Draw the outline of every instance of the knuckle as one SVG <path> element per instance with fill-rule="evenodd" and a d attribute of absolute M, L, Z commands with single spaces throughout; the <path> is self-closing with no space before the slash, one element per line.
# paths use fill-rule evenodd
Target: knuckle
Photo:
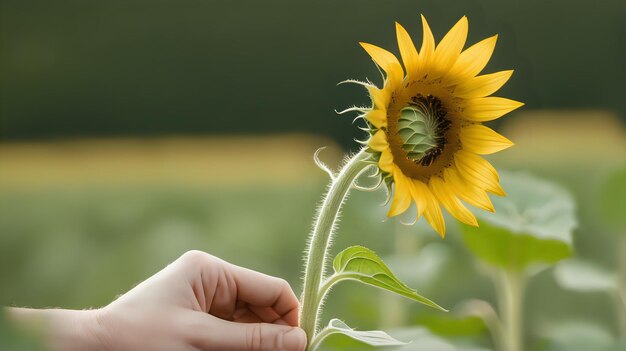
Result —
<path fill-rule="evenodd" d="M 203 261 L 205 261 L 212 256 L 202 251 L 196 250 L 191 250 L 186 252 L 178 259 L 181 261 L 185 264 L 196 265 Z"/>
<path fill-rule="evenodd" d="M 281 278 L 277 278 L 277 283 L 280 288 L 280 292 L 283 297 L 288 297 L 292 296 L 295 297 L 295 294 L 290 284 L 287 280 Z"/>
<path fill-rule="evenodd" d="M 282 288 L 291 289 L 291 287 L 288 281 L 282 278 L 277 278 L 277 281 L 278 283 Z"/>

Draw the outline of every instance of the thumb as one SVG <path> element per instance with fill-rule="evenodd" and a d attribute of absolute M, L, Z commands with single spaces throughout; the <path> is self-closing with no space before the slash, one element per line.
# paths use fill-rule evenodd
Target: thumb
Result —
<path fill-rule="evenodd" d="M 222 320 L 208 315 L 210 319 L 208 329 L 201 331 L 204 335 L 202 339 L 202 350 L 217 350 L 272 351 L 276 350 L 285 351 L 304 351 L 307 341 L 306 334 L 301 328 L 275 324 L 263 323 L 239 323 Z"/>

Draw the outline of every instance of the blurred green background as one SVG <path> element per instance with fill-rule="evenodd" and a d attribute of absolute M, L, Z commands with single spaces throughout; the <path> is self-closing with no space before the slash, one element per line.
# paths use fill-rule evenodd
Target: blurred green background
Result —
<path fill-rule="evenodd" d="M 369 103 L 363 88 L 335 84 L 347 78 L 379 80 L 380 74 L 357 43 L 368 41 L 396 51 L 394 20 L 404 24 L 418 44 L 421 40 L 420 12 L 427 17 L 437 40 L 464 14 L 470 21 L 469 44 L 499 33 L 498 45 L 486 72 L 514 68 L 516 74 L 498 94 L 527 103 L 522 110 L 491 124 L 518 145 L 489 159 L 499 168 L 526 170 L 566 187 L 576 197 L 579 225 L 574 234 L 574 253 L 607 270 L 618 270 L 617 232 L 626 232 L 625 226 L 607 224 L 603 212 L 607 205 L 618 219 L 626 210 L 623 198 L 611 199 L 605 185 L 613 171 L 626 166 L 626 101 L 622 82 L 626 80 L 626 1 L 570 1 L 433 0 L 425 1 L 211 1 L 207 0 L 95 1 L 0 0 L 0 305 L 81 308 L 104 305 L 191 248 L 207 251 L 234 263 L 288 279 L 299 293 L 302 252 L 313 214 L 328 180 L 312 163 L 312 153 L 320 146 L 330 146 L 321 158 L 335 168 L 345 151 L 357 149 L 353 139 L 364 137 L 347 116 L 337 117 L 332 110 Z M 396 263 L 390 266 L 428 297 L 451 309 L 470 297 L 494 301 L 493 287 L 466 249 L 452 219 L 448 236 L 443 242 L 422 221 L 410 228 L 385 218 L 384 193 L 354 192 L 345 209 L 333 252 L 355 244 L 366 245 Z M 433 334 L 493 347 L 482 322 L 435 312 L 367 287 L 347 284 L 338 287 L 327 303 L 326 317 L 340 317 L 359 329 L 426 325 Z M 617 339 L 621 332 L 610 297 L 602 293 L 581 294 L 565 291 L 556 283 L 551 270 L 543 271 L 528 285 L 525 334 L 527 350 L 558 350 L 550 328 L 567 322 L 578 323 Z"/>

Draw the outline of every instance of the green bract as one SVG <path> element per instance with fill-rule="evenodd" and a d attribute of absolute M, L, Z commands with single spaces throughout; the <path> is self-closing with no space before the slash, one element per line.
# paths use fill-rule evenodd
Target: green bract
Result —
<path fill-rule="evenodd" d="M 416 161 L 421 160 L 427 151 L 437 146 L 436 124 L 423 112 L 413 107 L 406 107 L 401 112 L 398 122 L 398 132 L 403 142 L 402 148 L 406 151 L 409 158 Z"/>

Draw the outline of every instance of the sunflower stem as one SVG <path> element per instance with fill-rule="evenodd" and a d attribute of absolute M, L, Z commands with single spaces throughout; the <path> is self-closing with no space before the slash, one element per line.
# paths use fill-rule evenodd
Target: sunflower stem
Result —
<path fill-rule="evenodd" d="M 324 277 L 327 256 L 336 221 L 343 203 L 354 181 L 370 164 L 363 162 L 368 156 L 364 148 L 356 154 L 349 158 L 336 177 L 332 179 L 322 205 L 317 209 L 315 224 L 309 237 L 308 248 L 305 253 L 304 286 L 301 301 L 300 327 L 306 331 L 308 342 L 307 350 L 312 350 L 312 341 L 317 331 L 317 321 L 321 312 L 322 298 L 321 283 Z"/>
<path fill-rule="evenodd" d="M 523 299 L 525 280 L 521 272 L 509 270 L 499 270 L 497 280 L 498 286 L 497 288 L 500 318 L 502 322 L 503 339 L 505 340 L 505 351 L 523 351 Z"/>

